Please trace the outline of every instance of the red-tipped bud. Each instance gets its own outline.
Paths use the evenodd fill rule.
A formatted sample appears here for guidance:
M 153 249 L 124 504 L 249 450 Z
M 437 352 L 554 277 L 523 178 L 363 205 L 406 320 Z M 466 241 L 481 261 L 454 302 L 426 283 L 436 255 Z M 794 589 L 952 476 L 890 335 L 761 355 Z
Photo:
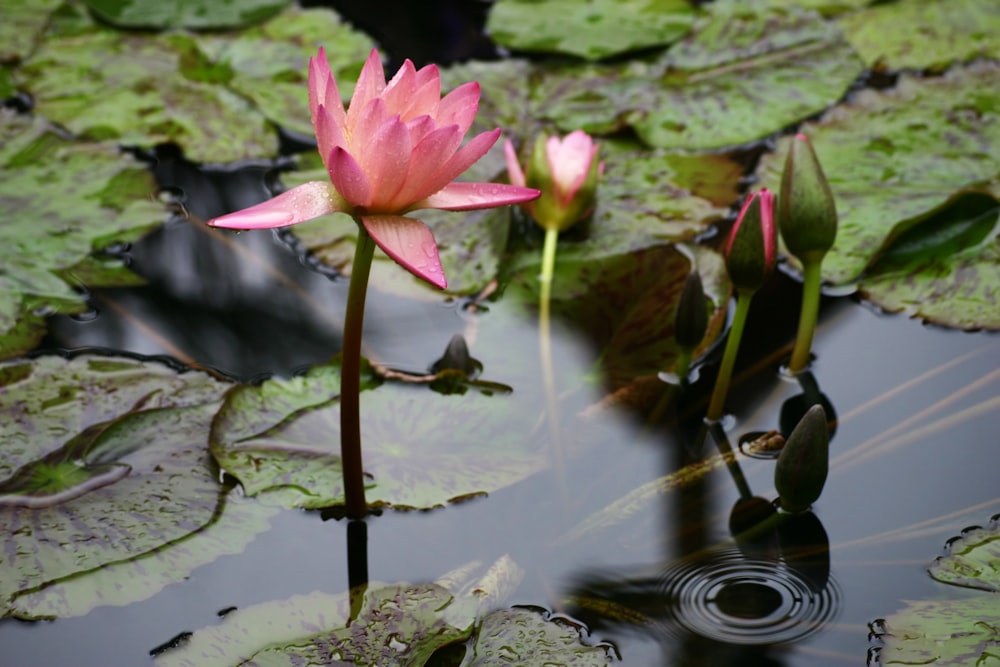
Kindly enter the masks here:
M 789 252 L 804 262 L 819 261 L 834 244 L 837 230 L 837 215 L 833 195 L 820 163 L 806 135 L 798 134 L 793 138 L 784 167 L 776 215 L 781 235 Z
M 769 276 L 774 267 L 776 258 L 776 233 L 774 221 L 774 198 L 772 193 L 765 188 L 756 193 L 752 193 L 745 202 L 733 227 L 725 252 L 727 270 L 734 287 L 738 290 L 752 293 L 761 287 Z

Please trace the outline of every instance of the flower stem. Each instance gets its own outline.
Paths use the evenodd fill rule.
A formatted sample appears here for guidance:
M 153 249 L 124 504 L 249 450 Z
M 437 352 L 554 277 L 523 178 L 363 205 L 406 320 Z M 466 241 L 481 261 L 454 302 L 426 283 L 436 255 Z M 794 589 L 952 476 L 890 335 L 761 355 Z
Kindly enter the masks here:
M 754 292 L 741 290 L 738 293 L 735 313 L 726 344 L 722 361 L 711 398 L 706 418 L 710 421 L 717 421 L 723 417 L 724 404 L 728 391 L 733 368 L 735 363 L 749 307 Z
M 821 260 L 809 260 L 803 262 L 803 293 L 799 326 L 789 366 L 790 373 L 797 373 L 808 367 L 810 360 L 810 353 L 818 315 L 820 297 L 821 277 Z
M 553 456 L 553 464 L 558 474 L 562 475 L 562 453 L 558 411 L 551 346 L 551 318 L 550 313 L 551 291 L 559 230 L 552 228 L 546 230 L 543 248 L 542 267 L 540 276 L 539 333 L 539 347 L 544 388 L 546 396 L 546 405 Z
M 341 454 L 344 490 L 347 516 L 352 519 L 363 519 L 367 511 L 364 488 L 360 426 L 360 387 L 361 349 L 364 313 L 367 287 L 375 246 L 374 241 L 358 219 L 359 231 L 350 278 L 344 326 L 342 347 L 340 407 L 341 427 Z

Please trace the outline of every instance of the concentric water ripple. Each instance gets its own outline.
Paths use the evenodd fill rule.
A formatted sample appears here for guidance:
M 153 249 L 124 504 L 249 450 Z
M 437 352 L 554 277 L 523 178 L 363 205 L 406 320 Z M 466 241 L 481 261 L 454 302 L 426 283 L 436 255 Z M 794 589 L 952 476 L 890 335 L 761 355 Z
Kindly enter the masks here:
M 663 594 L 667 601 L 666 618 L 669 626 L 722 642 L 743 645 L 789 643 L 799 640 L 817 631 L 834 618 L 840 606 L 840 589 L 831 577 L 819 591 L 807 577 L 780 561 L 747 559 L 736 546 L 716 552 L 707 559 L 696 561 L 683 561 L 666 571 L 661 579 Z

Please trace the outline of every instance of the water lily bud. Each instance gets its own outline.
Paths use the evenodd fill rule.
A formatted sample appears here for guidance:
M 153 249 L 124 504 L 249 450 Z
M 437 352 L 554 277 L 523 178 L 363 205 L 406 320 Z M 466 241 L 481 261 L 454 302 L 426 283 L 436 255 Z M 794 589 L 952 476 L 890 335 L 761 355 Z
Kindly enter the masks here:
M 697 271 L 691 271 L 686 280 L 677 307 L 675 317 L 674 336 L 678 346 L 684 349 L 692 350 L 700 344 L 706 334 L 708 323 L 708 313 L 706 300 L 700 275 Z
M 837 214 L 833 195 L 820 163 L 807 137 L 803 134 L 797 134 L 793 140 L 784 165 L 776 215 L 781 235 L 789 251 L 803 261 L 819 261 L 834 244 L 837 230 Z
M 772 271 L 776 262 L 774 212 L 774 198 L 772 193 L 765 188 L 756 193 L 751 194 L 744 204 L 734 225 L 725 251 L 726 265 L 731 281 L 737 290 L 752 293 L 761 287 Z
M 781 508 L 786 511 L 796 513 L 806 511 L 820 496 L 828 474 L 829 440 L 826 413 L 818 403 L 809 409 L 789 436 L 776 464 L 775 471 L 775 486 L 778 492 Z
M 540 226 L 546 229 L 564 230 L 589 216 L 595 205 L 597 184 L 604 165 L 597 159 L 599 147 L 586 132 L 576 130 L 562 139 L 541 135 L 536 140 L 526 170 L 522 170 L 510 141 L 505 143 L 505 151 L 511 183 L 521 187 L 537 188 L 542 193 L 537 200 L 525 203 L 524 207 Z

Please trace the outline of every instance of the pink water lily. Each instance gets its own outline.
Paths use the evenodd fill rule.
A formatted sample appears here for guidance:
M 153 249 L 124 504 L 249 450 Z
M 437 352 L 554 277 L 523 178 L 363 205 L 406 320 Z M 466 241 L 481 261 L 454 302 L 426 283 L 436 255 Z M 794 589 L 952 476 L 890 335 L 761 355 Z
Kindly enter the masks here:
M 488 151 L 499 138 L 500 129 L 484 132 L 461 144 L 477 112 L 480 93 L 478 82 L 465 83 L 441 98 L 440 72 L 433 64 L 417 70 L 409 59 L 387 83 L 377 50 L 371 52 L 363 68 L 349 107 L 345 109 L 323 48 L 309 61 L 309 102 L 319 152 L 331 180 L 307 182 L 258 205 L 210 220 L 212 226 L 239 229 L 273 228 L 291 225 L 334 212 L 348 213 L 358 220 L 380 249 L 414 275 L 442 289 L 447 286 L 433 233 L 422 221 L 404 214 L 420 209 L 469 210 L 516 204 L 537 198 L 539 190 L 507 184 L 454 182 L 456 178 Z
M 513 184 L 519 186 L 529 185 L 540 189 L 542 194 L 537 200 L 525 203 L 524 207 L 540 226 L 547 229 L 554 228 L 562 231 L 590 215 L 594 206 L 598 179 L 603 171 L 603 164 L 597 158 L 599 147 L 588 134 L 580 130 L 575 130 L 562 139 L 556 136 L 548 137 L 542 135 L 536 140 L 526 169 L 522 169 L 513 146 L 509 140 L 505 142 L 505 155 L 510 179 Z

